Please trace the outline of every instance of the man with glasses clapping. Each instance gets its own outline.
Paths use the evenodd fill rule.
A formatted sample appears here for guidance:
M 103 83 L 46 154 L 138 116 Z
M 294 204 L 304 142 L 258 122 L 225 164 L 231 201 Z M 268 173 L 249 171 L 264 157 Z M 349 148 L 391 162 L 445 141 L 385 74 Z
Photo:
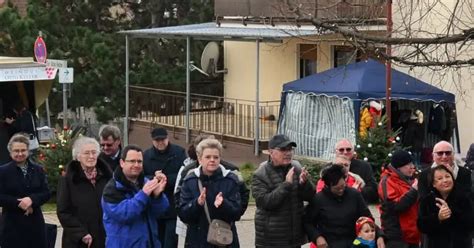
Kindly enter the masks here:
M 345 139 L 341 139 L 336 143 L 335 150 L 336 156 L 343 156 L 347 157 L 350 161 L 350 167 L 349 171 L 354 174 L 358 175 L 362 178 L 365 183 L 365 186 L 363 186 L 361 192 L 365 201 L 368 203 L 373 203 L 378 201 L 377 184 L 374 177 L 372 169 L 370 165 L 364 161 L 356 159 L 354 155 L 355 155 L 354 146 L 349 140 Z

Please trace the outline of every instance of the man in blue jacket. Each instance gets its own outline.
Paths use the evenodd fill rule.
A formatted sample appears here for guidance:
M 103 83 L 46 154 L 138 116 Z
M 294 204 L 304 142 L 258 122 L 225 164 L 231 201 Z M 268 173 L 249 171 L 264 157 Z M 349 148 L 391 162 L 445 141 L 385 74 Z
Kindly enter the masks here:
M 165 212 L 169 207 L 168 199 L 163 192 L 167 183 L 167 179 L 165 175 L 159 171 L 155 173 L 154 177 L 150 180 L 144 177 L 143 170 L 143 156 L 142 151 L 138 146 L 130 145 L 123 149 L 120 162 L 120 166 L 115 171 L 113 177 L 106 185 L 103 194 L 102 202 L 104 227 L 107 235 L 106 242 L 106 247 L 111 248 L 162 248 L 161 244 L 159 240 L 156 218 Z
M 175 207 L 174 188 L 179 170 L 183 165 L 186 155 L 184 148 L 169 142 L 167 130 L 163 128 L 155 128 L 151 133 L 152 143 L 153 143 L 152 147 L 146 150 L 144 154 L 144 172 L 146 177 L 150 178 L 154 176 L 156 171 L 160 171 L 166 176 L 168 181 L 164 191 L 170 203 L 170 207 L 167 212 L 162 215 L 158 218 L 158 223 L 159 235 L 161 243 L 164 248 L 176 248 L 178 243 L 178 237 L 175 231 L 176 227 L 177 215 Z

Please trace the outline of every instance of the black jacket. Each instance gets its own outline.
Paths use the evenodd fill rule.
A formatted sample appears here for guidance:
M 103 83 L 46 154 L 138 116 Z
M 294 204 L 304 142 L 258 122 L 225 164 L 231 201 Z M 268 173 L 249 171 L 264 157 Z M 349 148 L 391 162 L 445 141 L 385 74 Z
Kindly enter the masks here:
M 241 215 L 244 214 L 248 206 L 249 196 L 250 192 L 245 183 L 239 171 L 238 167 L 237 167 L 231 163 L 221 160 L 220 163 L 225 169 L 232 171 L 236 175 L 239 180 L 239 191 L 241 199 L 241 205 L 242 203 L 241 210 L 242 210 Z M 183 168 L 181 172 L 180 179 L 176 188 L 174 195 L 175 197 L 176 207 L 179 208 L 179 204 L 181 189 L 184 179 L 190 172 L 192 170 L 198 167 L 199 165 L 197 161 L 194 161 Z
M 424 124 L 420 124 L 415 120 L 410 120 L 407 125 L 407 127 L 403 134 L 402 142 L 404 146 L 408 146 L 410 151 L 415 152 L 420 152 L 423 150 L 423 146 L 425 135 Z
M 165 193 L 169 201 L 170 206 L 165 214 L 160 217 L 162 219 L 175 219 L 177 215 L 175 206 L 174 189 L 176 182 L 177 175 L 186 157 L 185 149 L 179 146 L 169 143 L 169 144 L 165 151 L 161 152 L 159 151 L 153 146 L 144 152 L 144 162 L 143 164 L 145 177 L 152 179 L 155 175 L 155 171 L 160 170 L 167 176 L 167 182 L 164 193 Z
M 49 200 L 50 195 L 44 171 L 41 166 L 28 162 L 27 174 L 25 178 L 21 169 L 17 166 L 16 162 L 12 161 L 0 167 L 0 205 L 3 209 L 2 210 L 4 225 L 2 245 L 3 248 L 27 248 L 36 247 L 41 248 L 46 247 L 45 238 L 45 224 L 41 208 L 41 206 Z M 28 216 L 24 215 L 24 211 L 18 207 L 18 198 L 31 197 L 32 203 L 33 213 Z
M 36 136 L 37 136 L 36 131 L 34 128 L 36 126 L 36 122 L 34 126 L 33 124 L 33 120 L 36 120 L 34 116 L 31 112 L 27 110 L 24 110 L 20 112 L 13 118 L 15 118 L 14 122 L 9 126 L 9 132 L 11 137 L 14 134 L 19 132 L 23 132 L 28 134 L 32 134 Z
M 326 186 L 321 192 L 317 193 L 310 203 L 307 208 L 307 212 L 304 218 L 304 223 L 306 232 L 310 241 L 315 242 L 318 236 L 324 236 L 330 248 L 345 248 L 350 247 L 353 241 L 356 237 L 355 230 L 355 224 L 358 218 L 362 216 L 373 218 L 370 211 L 362 197 L 361 193 L 352 188 L 346 188 L 342 196 L 337 196 L 331 193 L 329 187 Z
M 97 248 L 105 246 L 105 233 L 102 220 L 102 215 L 101 198 L 105 186 L 112 176 L 112 173 L 107 164 L 98 158 L 96 166 L 97 174 L 95 186 L 87 179 L 81 167 L 80 162 L 76 161 L 72 161 L 68 164 L 66 175 L 61 177 L 58 184 L 57 201 L 57 212 L 58 218 L 64 230 L 62 238 L 62 248 L 71 247 L 87 247 L 81 240 L 86 234 L 91 234 L 93 240 L 92 247 Z
M 201 180 L 203 188 L 206 188 L 206 201 L 208 206 L 210 218 L 223 220 L 230 224 L 233 232 L 233 242 L 229 247 L 239 247 L 239 242 L 234 222 L 240 219 L 241 207 L 239 189 L 239 180 L 230 170 L 217 169 L 212 176 L 207 176 L 202 174 L 201 166 L 195 169 L 184 179 L 179 207 L 179 216 L 184 223 L 188 224 L 187 232 L 186 236 L 185 247 L 193 247 L 197 248 L 214 247 L 207 242 L 207 236 L 209 225 L 205 212 L 204 207 L 199 205 L 197 202 L 200 192 L 197 180 Z M 218 192 L 222 192 L 224 200 L 221 206 L 217 208 L 213 205 Z
M 465 192 L 468 195 L 472 194 L 471 189 L 472 185 L 471 176 L 471 171 L 463 167 L 459 166 L 457 166 L 459 169 L 457 176 L 455 179 L 455 185 L 457 189 L 457 191 L 461 192 Z M 429 184 L 428 179 L 431 169 L 431 167 L 428 167 L 421 172 L 418 177 L 418 191 L 420 199 L 424 197 L 430 193 L 431 191 L 432 186 Z
M 436 205 L 435 197 L 442 198 L 438 192 L 431 187 L 432 191 L 421 199 L 420 204 L 417 225 L 421 232 L 427 234 L 424 247 L 429 248 L 472 248 L 470 232 L 473 228 L 474 222 L 472 204 L 465 192 L 457 191 L 455 185 L 452 192 L 451 192 L 446 200 L 452 213 L 450 218 L 441 222 L 439 221 L 438 216 L 439 209 Z
M 364 197 L 365 202 L 370 203 L 374 203 L 378 201 L 378 195 L 377 190 L 378 186 L 372 171 L 371 165 L 363 161 L 356 159 L 352 159 L 351 162 L 350 168 L 350 172 L 351 172 L 358 175 L 363 179 L 365 183 L 365 187 L 363 187 L 361 192 L 363 197 Z
M 302 185 L 298 183 L 299 176 L 301 171 L 301 165 L 296 161 L 292 161 L 291 165 L 287 166 L 275 166 L 269 161 L 261 164 L 253 174 L 251 190 L 256 203 L 255 226 L 256 237 L 255 242 L 256 246 L 271 247 L 292 247 L 299 246 L 305 243 L 305 237 L 303 227 L 302 218 L 304 214 L 304 208 L 303 201 L 307 201 L 311 200 L 315 193 L 315 186 L 309 181 Z M 286 175 L 291 167 L 295 167 L 294 181 L 292 184 L 285 182 Z
M 120 166 L 121 148 L 120 148 L 119 152 L 116 158 L 113 158 L 107 155 L 102 152 L 99 155 L 99 159 L 100 159 L 106 163 L 109 167 L 112 172 L 119 166 Z

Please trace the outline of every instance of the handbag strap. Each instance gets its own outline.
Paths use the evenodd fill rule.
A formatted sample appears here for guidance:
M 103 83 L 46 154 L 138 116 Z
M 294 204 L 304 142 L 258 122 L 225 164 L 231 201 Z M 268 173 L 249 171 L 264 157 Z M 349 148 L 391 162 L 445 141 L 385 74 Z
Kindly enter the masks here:
M 208 222 L 209 222 L 210 225 L 211 221 L 208 208 L 207 204 L 207 200 L 205 198 L 204 208 Z M 201 193 L 203 190 L 203 188 L 202 183 L 200 179 L 198 179 L 198 186 Z

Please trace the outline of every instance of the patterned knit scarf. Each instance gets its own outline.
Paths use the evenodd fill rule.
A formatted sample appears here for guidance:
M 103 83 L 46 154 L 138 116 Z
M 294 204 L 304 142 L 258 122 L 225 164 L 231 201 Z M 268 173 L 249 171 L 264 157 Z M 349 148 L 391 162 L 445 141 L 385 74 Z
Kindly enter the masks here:
M 83 168 L 84 173 L 87 179 L 95 186 L 97 173 L 96 167 L 92 168 Z

